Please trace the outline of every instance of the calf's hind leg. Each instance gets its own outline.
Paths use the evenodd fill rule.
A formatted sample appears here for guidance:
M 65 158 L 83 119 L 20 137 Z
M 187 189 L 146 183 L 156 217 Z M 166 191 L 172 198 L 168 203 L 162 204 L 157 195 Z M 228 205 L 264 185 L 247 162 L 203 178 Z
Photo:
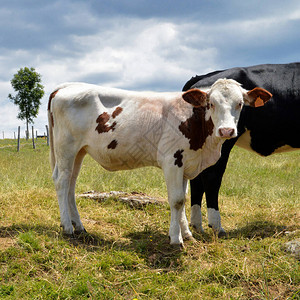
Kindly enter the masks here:
M 54 182 L 57 195 L 60 213 L 61 223 L 62 228 L 64 233 L 68 235 L 72 235 L 74 231 L 71 218 L 69 202 L 69 196 L 72 176 L 76 153 L 72 153 L 70 150 L 70 145 L 65 146 L 63 145 L 59 145 L 59 151 L 56 152 L 56 161 L 54 170 L 52 175 Z
M 79 174 L 81 168 L 82 162 L 87 152 L 83 149 L 81 149 L 78 153 L 75 159 L 73 167 L 73 171 L 71 177 L 69 189 L 68 200 L 69 210 L 71 221 L 73 225 L 75 230 L 74 234 L 79 234 L 86 231 L 80 219 L 80 217 L 76 204 L 75 191 L 76 181 Z

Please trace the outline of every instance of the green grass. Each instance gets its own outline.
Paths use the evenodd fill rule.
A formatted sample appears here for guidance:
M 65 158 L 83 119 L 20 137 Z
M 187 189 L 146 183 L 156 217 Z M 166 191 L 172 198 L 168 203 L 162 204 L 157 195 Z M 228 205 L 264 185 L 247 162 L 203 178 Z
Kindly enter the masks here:
M 227 239 L 218 239 L 207 226 L 206 209 L 202 209 L 205 234 L 193 233 L 197 241 L 186 243 L 184 251 L 180 252 L 169 246 L 168 235 L 170 212 L 167 203 L 159 206 L 151 205 L 143 209 L 133 209 L 112 199 L 102 202 L 81 198 L 77 202 L 81 217 L 88 233 L 75 240 L 66 239 L 61 233 L 58 206 L 50 172 L 47 147 L 44 140 L 39 140 L 35 151 L 23 141 L 20 153 L 16 153 L 16 147 L 0 148 L 0 298 L 7 299 L 216 299 L 300 299 L 300 262 L 284 251 L 283 244 L 300 236 L 300 189 L 299 185 L 300 171 L 300 152 L 295 152 L 263 158 L 240 149 L 233 150 L 223 182 L 220 197 L 220 206 L 223 226 L 228 232 Z M 166 198 L 167 193 L 162 173 L 159 169 L 149 168 L 114 173 L 105 171 L 90 158 L 86 157 L 77 185 L 77 193 L 93 190 L 102 191 L 118 190 L 127 192 L 138 191 L 154 196 Z M 0 147 L 10 145 L 15 141 L 0 140 Z M 187 204 L 188 218 L 191 210 Z M 287 236 L 286 231 L 295 232 Z

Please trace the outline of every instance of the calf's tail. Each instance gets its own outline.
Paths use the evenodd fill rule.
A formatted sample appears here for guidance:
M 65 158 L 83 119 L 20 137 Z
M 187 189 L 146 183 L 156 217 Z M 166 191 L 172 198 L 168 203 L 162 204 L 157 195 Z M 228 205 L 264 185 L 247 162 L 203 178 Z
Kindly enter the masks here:
M 53 99 L 58 91 L 59 90 L 57 90 L 50 94 L 48 105 L 48 117 L 49 135 L 50 154 L 50 163 L 52 171 L 53 173 L 55 166 L 56 161 L 55 157 L 54 144 L 55 140 L 54 142 L 53 130 L 54 124 L 53 114 L 51 110 L 51 104 Z

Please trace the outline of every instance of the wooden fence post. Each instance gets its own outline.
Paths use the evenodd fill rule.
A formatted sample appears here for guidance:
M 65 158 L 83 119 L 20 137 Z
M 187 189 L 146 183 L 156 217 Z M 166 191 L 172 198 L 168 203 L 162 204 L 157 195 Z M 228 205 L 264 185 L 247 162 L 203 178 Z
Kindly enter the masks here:
M 20 126 L 18 126 L 18 139 L 17 148 L 17 152 L 19 152 L 20 148 Z
M 47 146 L 49 146 L 49 134 L 48 125 L 45 125 L 46 129 L 47 137 Z
M 33 149 L 35 149 L 35 143 L 34 132 L 34 128 L 32 125 L 32 137 Z

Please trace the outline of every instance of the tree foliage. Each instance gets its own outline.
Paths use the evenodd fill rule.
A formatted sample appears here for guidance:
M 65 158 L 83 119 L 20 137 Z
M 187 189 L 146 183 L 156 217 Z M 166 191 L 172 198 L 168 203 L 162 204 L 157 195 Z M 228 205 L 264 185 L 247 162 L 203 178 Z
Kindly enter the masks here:
M 11 81 L 12 88 L 18 93 L 14 96 L 9 93 L 8 97 L 14 104 L 19 106 L 19 112 L 17 118 L 22 120 L 26 120 L 27 130 L 28 133 L 28 123 L 33 123 L 33 119 L 37 117 L 41 101 L 40 101 L 44 94 L 44 88 L 41 82 L 41 75 L 36 72 L 34 68 L 30 68 L 25 67 L 24 69 L 22 68 L 16 73 Z

